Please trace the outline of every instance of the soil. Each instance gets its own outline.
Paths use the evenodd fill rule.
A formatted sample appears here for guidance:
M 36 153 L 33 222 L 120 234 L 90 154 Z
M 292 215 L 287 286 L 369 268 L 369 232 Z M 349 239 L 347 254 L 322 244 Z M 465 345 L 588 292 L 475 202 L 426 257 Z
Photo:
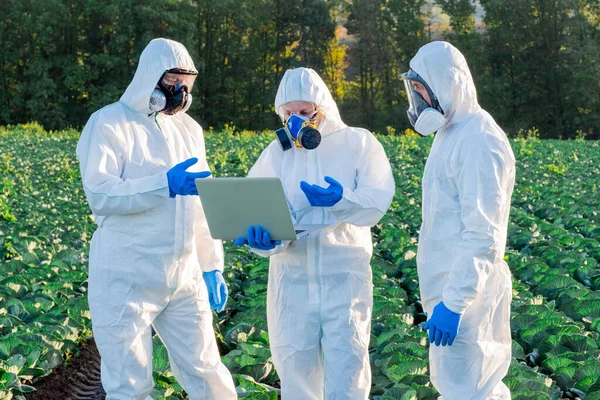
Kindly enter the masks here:
M 101 385 L 100 374 L 100 356 L 92 338 L 81 345 L 79 355 L 69 360 L 67 364 L 57 367 L 50 375 L 32 384 L 38 391 L 26 395 L 26 400 L 104 400 L 106 395 Z

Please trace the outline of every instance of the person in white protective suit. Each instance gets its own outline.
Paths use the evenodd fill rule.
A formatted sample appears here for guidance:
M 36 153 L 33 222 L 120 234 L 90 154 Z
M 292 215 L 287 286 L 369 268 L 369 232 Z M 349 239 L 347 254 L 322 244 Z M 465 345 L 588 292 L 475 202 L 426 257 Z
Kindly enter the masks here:
M 286 141 L 281 135 L 265 149 L 249 172 L 248 177 L 277 177 L 281 179 L 295 224 L 317 224 L 326 227 L 303 239 L 289 242 L 272 241 L 269 232 L 257 226 L 248 228 L 248 236 L 239 238 L 235 243 L 239 245 L 246 243 L 258 254 L 270 257 L 267 305 L 268 328 L 274 365 L 281 380 L 283 400 L 316 400 L 367 399 L 371 388 L 371 375 L 368 352 L 372 303 L 372 275 L 370 264 L 372 253 L 371 227 L 381 219 L 391 203 L 396 188 L 389 163 L 382 146 L 369 131 L 344 125 L 329 90 L 314 70 L 305 68 L 296 68 L 286 72 L 279 86 L 275 101 L 275 109 L 284 123 L 292 141 Z M 308 121 L 313 126 L 306 131 L 298 128 Z
M 95 112 L 85 126 L 77 147 L 84 190 L 98 227 L 92 238 L 89 259 L 89 303 L 94 338 L 101 356 L 101 379 L 108 400 L 148 399 L 154 385 L 152 377 L 152 325 L 167 348 L 173 373 L 191 399 L 237 399 L 231 374 L 221 362 L 213 329 L 211 307 L 222 309 L 226 298 L 226 287 L 221 274 L 224 262 L 222 243 L 211 238 L 194 182 L 209 175 L 202 129 L 185 111 L 191 101 L 190 93 L 197 71 L 183 44 L 164 39 L 154 39 L 142 52 L 135 76 L 120 100 Z
M 433 42 L 422 47 L 410 63 L 410 71 L 403 75 L 410 105 L 408 115 L 416 130 L 424 136 L 437 131 L 425 168 L 423 179 L 422 208 L 423 219 L 420 232 L 417 261 L 422 305 L 429 318 L 424 327 L 429 330 L 431 381 L 445 400 L 511 399 L 509 389 L 501 382 L 508 370 L 511 358 L 510 306 L 512 293 L 510 271 L 504 260 L 508 221 L 515 176 L 515 159 L 506 135 L 490 115 L 478 105 L 475 87 L 465 57 L 447 42 Z

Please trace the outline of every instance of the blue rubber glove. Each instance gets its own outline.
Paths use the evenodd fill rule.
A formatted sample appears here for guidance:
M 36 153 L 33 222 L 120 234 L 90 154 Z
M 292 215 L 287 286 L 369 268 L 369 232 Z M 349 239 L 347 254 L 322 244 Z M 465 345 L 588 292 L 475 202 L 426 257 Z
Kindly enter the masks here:
M 281 240 L 272 241 L 268 230 L 260 226 L 249 226 L 247 233 L 247 237 L 241 236 L 237 238 L 234 242 L 235 245 L 240 246 L 246 244 L 253 248 L 261 250 L 271 250 L 281 243 Z
M 315 184 L 311 185 L 305 181 L 300 182 L 300 187 L 305 194 L 311 206 L 324 207 L 329 207 L 335 205 L 342 199 L 343 193 L 343 186 L 333 178 L 329 176 L 325 176 L 325 181 L 330 184 L 327 189 Z
M 208 291 L 211 310 L 217 309 L 217 312 L 221 312 L 224 308 L 227 301 L 228 295 L 228 289 L 222 274 L 219 270 L 215 270 L 208 272 L 204 272 L 203 275 Z
M 198 159 L 194 157 L 180 163 L 171 168 L 167 173 L 170 197 L 173 198 L 177 195 L 198 195 L 197 189 L 195 183 L 195 179 L 201 178 L 205 178 L 211 175 L 210 171 L 196 172 L 187 172 L 186 169 L 197 163 Z
M 429 330 L 429 340 L 431 344 L 446 346 L 446 345 L 451 346 L 456 338 L 458 333 L 459 326 L 462 318 L 462 314 L 455 313 L 446 307 L 443 302 L 439 302 L 434 308 L 431 318 L 427 321 L 423 327 L 425 330 Z

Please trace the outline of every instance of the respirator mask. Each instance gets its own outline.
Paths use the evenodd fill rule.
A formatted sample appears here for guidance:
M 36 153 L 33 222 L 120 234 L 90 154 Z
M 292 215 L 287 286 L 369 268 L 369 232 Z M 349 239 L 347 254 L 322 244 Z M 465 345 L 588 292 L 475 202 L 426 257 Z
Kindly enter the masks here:
M 442 109 L 437 98 L 429 86 L 413 69 L 401 75 L 403 79 L 409 103 L 409 107 L 407 114 L 410 122 L 417 132 L 423 136 L 427 136 L 435 132 L 443 127 L 447 121 Z M 417 82 L 425 88 L 429 97 L 431 106 L 423 97 L 414 87 L 413 82 Z
M 149 103 L 149 107 L 152 112 L 161 112 L 167 115 L 173 115 L 179 112 L 186 112 L 192 104 L 192 96 L 190 92 L 198 72 L 175 68 L 167 71 L 162 75 L 157 85 L 151 95 Z
M 321 135 L 317 128 L 314 118 L 317 116 L 317 110 L 311 117 L 309 117 L 293 114 L 285 121 L 284 127 L 277 129 L 275 133 L 282 148 L 285 151 L 289 150 L 295 146 L 297 148 L 303 148 L 307 150 L 312 150 L 317 148 L 321 141 Z

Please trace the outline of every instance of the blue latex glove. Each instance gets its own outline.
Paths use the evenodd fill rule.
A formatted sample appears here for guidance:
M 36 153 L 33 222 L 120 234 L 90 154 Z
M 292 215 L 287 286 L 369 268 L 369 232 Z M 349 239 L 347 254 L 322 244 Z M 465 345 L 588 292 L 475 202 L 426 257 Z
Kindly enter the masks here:
M 187 172 L 186 169 L 197 163 L 198 159 L 194 157 L 180 163 L 171 168 L 167 173 L 170 197 L 173 198 L 177 195 L 196 195 L 198 194 L 194 179 L 201 178 L 205 178 L 211 175 L 210 171 L 194 172 Z
M 281 240 L 272 241 L 268 230 L 260 226 L 249 226 L 247 233 L 247 237 L 241 236 L 237 238 L 234 242 L 235 245 L 240 246 L 246 244 L 253 248 L 261 250 L 271 250 L 281 243 Z
M 335 205 L 342 199 L 343 193 L 343 186 L 333 178 L 329 176 L 325 176 L 325 181 L 330 184 L 327 189 L 315 184 L 311 185 L 305 181 L 300 182 L 300 187 L 305 194 L 311 206 L 324 207 L 329 207 Z
M 443 346 L 451 346 L 457 336 L 459 327 L 463 315 L 454 312 L 448 309 L 443 302 L 439 302 L 434 308 L 431 318 L 427 321 L 423 327 L 425 330 L 429 330 L 429 342 L 438 346 L 441 344 Z
M 211 310 L 217 309 L 217 312 L 221 312 L 224 308 L 227 301 L 228 295 L 228 289 L 222 274 L 219 270 L 215 270 L 208 272 L 204 272 L 203 275 L 208 291 Z

